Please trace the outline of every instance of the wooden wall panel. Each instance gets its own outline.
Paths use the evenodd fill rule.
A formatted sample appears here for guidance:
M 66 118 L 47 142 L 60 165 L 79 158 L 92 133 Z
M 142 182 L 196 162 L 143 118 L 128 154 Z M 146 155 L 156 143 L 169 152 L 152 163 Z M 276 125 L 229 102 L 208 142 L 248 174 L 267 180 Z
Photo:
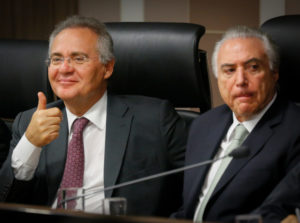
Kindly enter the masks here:
M 286 13 L 287 15 L 296 14 L 300 14 L 300 1 L 298 0 L 285 0 L 286 2 L 285 1 Z
M 152 22 L 189 22 L 189 0 L 144 0 L 145 12 L 145 21 Z
M 120 21 L 120 0 L 78 0 L 79 8 L 79 14 L 81 15 L 94 17 L 101 21 L 102 22 L 116 22 Z

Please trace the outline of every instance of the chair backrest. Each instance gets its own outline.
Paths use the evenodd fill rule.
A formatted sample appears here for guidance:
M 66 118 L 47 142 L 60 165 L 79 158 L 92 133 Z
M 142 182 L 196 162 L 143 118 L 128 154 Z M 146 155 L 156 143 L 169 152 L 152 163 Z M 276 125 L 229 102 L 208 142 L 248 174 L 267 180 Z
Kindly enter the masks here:
M 300 15 L 287 15 L 273 18 L 269 20 L 262 24 L 261 29 L 269 35 L 273 41 L 277 44 L 279 48 L 280 58 L 279 81 L 280 91 L 287 96 L 292 100 L 298 103 L 300 102 L 299 84 L 300 82 L 300 43 Z
M 109 90 L 116 93 L 125 94 L 136 94 L 167 99 L 173 103 L 174 107 L 179 108 L 200 108 L 200 112 L 204 112 L 211 108 L 211 101 L 209 79 L 207 69 L 206 52 L 198 49 L 199 41 L 201 37 L 205 32 L 205 28 L 200 25 L 184 23 L 137 22 L 114 22 L 110 23 L 105 23 L 113 39 L 116 62 L 114 72 L 109 84 Z M 193 116 L 192 111 L 189 116 Z
M 10 40 L 0 39 L 0 101 L 1 105 L 0 114 L 0 118 L 4 119 L 8 123 L 14 119 L 17 113 L 36 106 L 38 101 L 37 96 L 37 91 L 43 91 L 46 95 L 49 102 L 54 100 L 53 94 L 51 90 L 47 75 L 47 67 L 45 63 L 48 51 L 48 41 L 28 40 Z

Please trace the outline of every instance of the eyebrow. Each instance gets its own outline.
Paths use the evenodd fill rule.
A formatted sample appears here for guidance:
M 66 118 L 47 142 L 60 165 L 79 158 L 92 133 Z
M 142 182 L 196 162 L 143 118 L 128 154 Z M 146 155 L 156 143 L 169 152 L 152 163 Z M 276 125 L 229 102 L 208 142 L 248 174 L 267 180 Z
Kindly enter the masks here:
M 87 54 L 83 52 L 78 52 L 74 51 L 76 52 L 72 52 L 70 56 L 73 57 L 71 56 L 83 55 L 87 57 L 88 57 L 88 54 Z M 50 55 L 51 57 L 54 56 L 64 56 L 62 54 L 58 52 L 55 52 Z
M 257 58 L 253 58 L 249 60 L 244 63 L 246 65 L 253 62 L 262 63 L 262 60 Z
M 221 68 L 231 66 L 229 67 L 234 66 L 236 65 L 234 64 L 224 63 L 226 64 L 222 64 L 221 67 Z
M 62 56 L 62 54 L 60 53 L 52 53 L 51 52 L 50 57 L 55 56 Z

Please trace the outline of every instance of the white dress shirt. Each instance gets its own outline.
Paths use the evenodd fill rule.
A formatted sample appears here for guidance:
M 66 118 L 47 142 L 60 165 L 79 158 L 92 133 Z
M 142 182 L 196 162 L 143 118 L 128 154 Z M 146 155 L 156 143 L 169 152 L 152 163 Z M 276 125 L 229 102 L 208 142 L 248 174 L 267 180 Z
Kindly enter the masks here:
M 196 221 L 197 214 L 199 210 L 204 197 L 205 197 L 219 167 L 221 163 L 221 159 L 212 164 L 206 176 L 206 178 L 202 187 L 201 193 L 199 199 L 199 203 L 196 209 L 194 216 L 194 221 Z M 220 145 L 220 147 L 214 158 L 215 159 L 222 157 L 226 155 L 226 150 L 231 143 L 233 138 L 233 132 L 236 127 L 240 123 L 232 112 L 233 118 L 233 122 L 229 128 L 227 133 L 222 141 Z M 249 120 L 242 122 L 242 123 L 249 133 L 250 134 L 251 132 L 262 117 L 273 103 L 277 97 L 277 93 L 273 98 L 269 103 L 262 111 L 255 115 Z
M 88 110 L 83 116 L 90 121 L 83 131 L 84 151 L 85 161 L 84 168 L 84 172 L 83 187 L 87 192 L 104 187 L 104 160 L 106 127 L 107 107 L 107 93 L 105 92 L 101 99 Z M 33 178 L 36 169 L 38 165 L 40 154 L 42 149 L 31 144 L 24 134 L 14 150 L 12 156 L 12 166 L 16 179 L 21 180 L 29 180 Z M 91 212 L 99 212 L 101 205 L 101 201 L 104 197 L 104 192 L 98 193 L 90 199 L 85 200 L 85 210 Z M 69 136 L 68 140 L 70 141 L 73 132 L 72 127 L 74 120 L 78 117 L 73 114 L 66 108 L 68 122 Z M 56 208 L 56 200 L 52 206 Z

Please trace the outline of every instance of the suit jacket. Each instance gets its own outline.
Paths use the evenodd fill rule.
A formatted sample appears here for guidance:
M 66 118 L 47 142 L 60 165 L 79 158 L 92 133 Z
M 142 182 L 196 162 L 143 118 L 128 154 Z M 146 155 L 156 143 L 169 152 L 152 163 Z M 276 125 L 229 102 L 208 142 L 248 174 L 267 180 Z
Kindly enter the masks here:
M 204 213 L 204 221 L 210 221 L 233 222 L 236 215 L 249 213 L 260 205 L 279 182 L 300 159 L 300 109 L 295 105 L 285 100 L 278 95 L 276 100 L 244 141 L 243 145 L 247 145 L 250 149 L 250 155 L 244 158 L 232 160 L 218 183 L 209 200 Z M 191 127 L 187 145 L 186 160 L 187 165 L 211 159 L 213 159 L 219 148 L 221 142 L 233 121 L 232 118 L 232 112 L 228 106 L 223 105 L 204 114 L 195 120 Z M 196 208 L 198 204 L 199 196 L 209 168 L 209 166 L 194 169 L 185 172 L 184 181 L 183 206 L 178 212 L 174 214 L 175 217 L 192 219 Z
M 175 168 L 183 166 L 186 140 L 185 122 L 177 114 L 173 107 L 167 101 L 139 96 L 118 96 L 108 95 L 105 154 L 104 169 L 104 183 L 106 187 Z M 67 154 L 68 134 L 66 111 L 62 101 L 56 101 L 47 107 L 59 107 L 64 115 L 60 130 L 59 137 L 43 148 L 38 167 L 32 180 L 27 182 L 15 180 L 9 158 L 5 163 L 0 172 L 0 200 L 5 201 L 19 202 L 28 204 L 51 205 L 55 199 L 63 174 Z M 183 175 L 175 175 L 145 182 L 105 192 L 105 197 L 119 196 L 127 198 L 127 213 L 133 215 L 149 215 L 166 216 L 177 209 L 181 201 Z M 29 123 L 34 109 L 19 114 L 16 118 L 13 125 L 13 136 L 10 154 L 24 133 Z
M 270 195 L 265 201 L 258 209 L 254 211 L 254 214 L 260 214 L 263 218 L 263 222 L 268 223 L 276 223 L 281 221 L 289 215 L 295 214 L 295 209 L 300 207 L 300 163 L 295 167 L 294 167 L 280 183 L 273 191 Z
M 9 129 L 3 120 L 0 119 L 0 168 L 7 157 L 9 150 L 9 144 L 11 137 L 11 133 Z

